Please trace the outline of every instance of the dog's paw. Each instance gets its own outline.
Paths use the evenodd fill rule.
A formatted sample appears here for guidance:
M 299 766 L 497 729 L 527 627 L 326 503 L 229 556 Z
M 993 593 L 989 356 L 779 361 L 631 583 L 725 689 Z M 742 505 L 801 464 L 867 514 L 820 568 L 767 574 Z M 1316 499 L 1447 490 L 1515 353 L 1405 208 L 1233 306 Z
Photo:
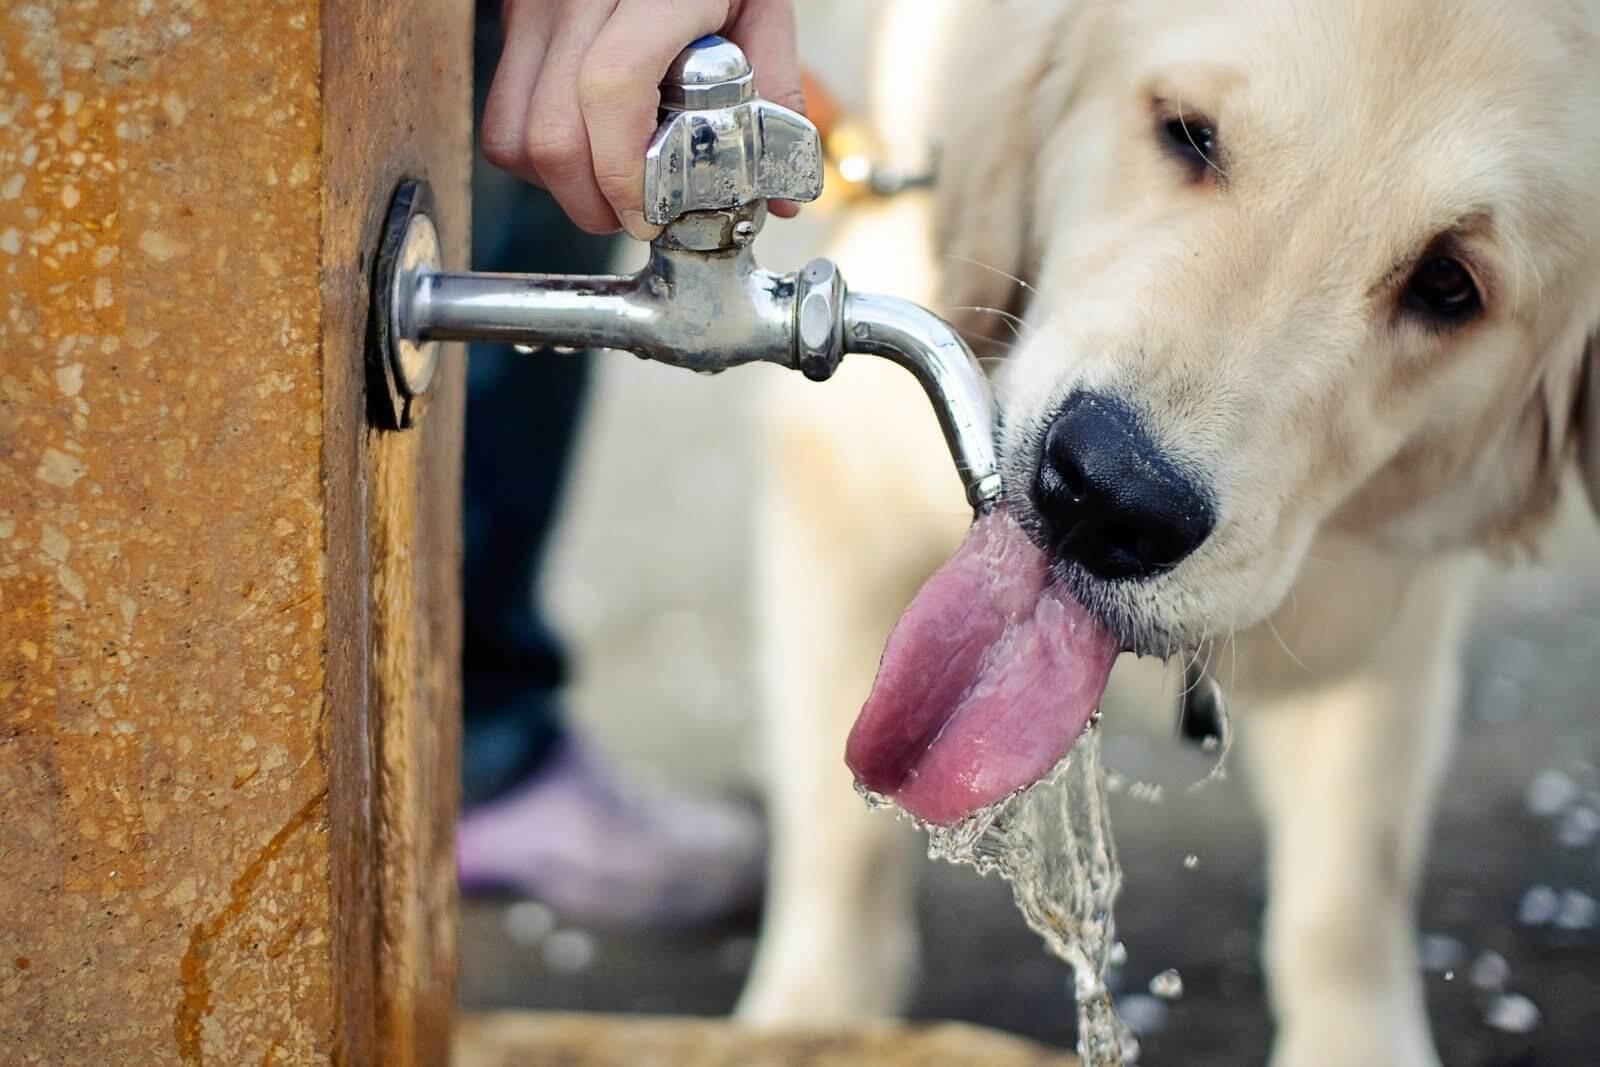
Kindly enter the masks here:
M 764 1027 L 835 1024 L 901 1016 L 909 1004 L 917 970 L 918 948 L 914 932 L 883 940 L 867 960 L 858 952 L 809 955 L 805 958 L 782 958 L 782 953 L 760 960 L 739 1001 L 734 1014 L 741 1022 Z
M 1353 1067 L 1357 1065 L 1376 1067 L 1441 1067 L 1441 1061 L 1433 1046 L 1425 1025 L 1412 1020 L 1368 1014 L 1358 1018 L 1331 1014 L 1319 1020 L 1305 1020 L 1280 1032 L 1274 1046 L 1270 1067 Z

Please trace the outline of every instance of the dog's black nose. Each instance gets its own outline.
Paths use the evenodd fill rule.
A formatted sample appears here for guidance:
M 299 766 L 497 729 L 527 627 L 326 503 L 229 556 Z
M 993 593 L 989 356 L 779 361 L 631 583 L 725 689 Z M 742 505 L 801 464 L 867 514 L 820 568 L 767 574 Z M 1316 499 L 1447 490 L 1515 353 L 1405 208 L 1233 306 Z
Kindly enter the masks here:
M 1202 545 L 1215 524 L 1214 511 L 1203 489 L 1162 454 L 1127 407 L 1101 394 L 1075 393 L 1067 399 L 1049 427 L 1034 486 L 1034 502 L 1055 552 L 1105 579 L 1149 577 L 1174 566 Z

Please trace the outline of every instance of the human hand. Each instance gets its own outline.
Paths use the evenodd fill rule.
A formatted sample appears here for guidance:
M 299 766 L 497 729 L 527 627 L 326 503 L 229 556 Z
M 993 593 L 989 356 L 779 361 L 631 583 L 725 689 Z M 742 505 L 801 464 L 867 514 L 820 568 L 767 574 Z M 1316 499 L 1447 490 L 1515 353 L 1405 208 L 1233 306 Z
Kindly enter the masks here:
M 793 0 L 505 0 L 502 16 L 505 42 L 486 104 L 481 133 L 482 150 L 489 162 L 548 190 L 573 222 L 588 233 L 610 233 L 620 226 L 636 239 L 649 240 L 659 231 L 642 217 L 644 154 L 657 125 L 660 80 L 683 47 L 704 34 L 721 33 L 740 46 L 750 60 L 761 97 L 803 113 L 804 99 L 797 60 Z M 774 214 L 793 216 L 798 206 L 773 201 Z

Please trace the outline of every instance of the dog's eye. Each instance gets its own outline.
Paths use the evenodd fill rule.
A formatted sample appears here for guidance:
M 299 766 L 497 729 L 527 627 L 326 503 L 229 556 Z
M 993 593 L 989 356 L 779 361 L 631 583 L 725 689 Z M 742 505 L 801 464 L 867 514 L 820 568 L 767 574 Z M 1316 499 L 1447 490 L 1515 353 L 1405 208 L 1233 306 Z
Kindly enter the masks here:
M 1403 301 L 1412 310 L 1444 323 L 1454 324 L 1466 320 L 1481 308 L 1481 297 L 1471 274 L 1459 260 L 1446 256 L 1430 256 L 1417 269 L 1407 284 Z
M 1193 113 L 1180 116 L 1169 116 L 1160 120 L 1159 132 L 1165 148 L 1189 169 L 1192 177 L 1197 179 L 1216 167 L 1217 153 L 1217 134 L 1214 124 L 1202 116 Z

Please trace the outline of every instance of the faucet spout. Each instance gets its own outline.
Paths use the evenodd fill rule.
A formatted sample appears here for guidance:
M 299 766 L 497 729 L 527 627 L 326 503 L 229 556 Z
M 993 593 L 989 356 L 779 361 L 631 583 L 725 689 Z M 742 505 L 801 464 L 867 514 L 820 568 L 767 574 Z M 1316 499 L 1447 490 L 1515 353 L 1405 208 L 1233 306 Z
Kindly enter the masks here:
M 844 308 L 844 351 L 876 355 L 891 360 L 908 370 L 924 388 L 938 417 L 971 506 L 979 515 L 989 512 L 999 500 L 1002 488 L 996 452 L 992 393 L 980 365 L 954 328 L 931 312 L 907 300 L 883 295 L 849 293 Z
M 624 350 L 654 361 L 710 374 L 758 360 L 793 367 L 792 314 L 795 279 L 759 269 L 748 248 L 723 251 L 684 251 L 659 240 L 652 245 L 650 262 L 636 274 L 624 276 L 582 276 L 428 272 L 414 276 L 411 292 L 397 302 L 411 317 L 398 323 L 400 334 L 426 341 L 461 340 Z
M 605 348 L 631 350 L 648 342 L 651 310 L 642 298 L 636 277 L 436 272 L 417 275 L 409 300 L 397 303 L 407 316 L 400 321 L 400 334 L 422 341 L 481 341 L 531 346 L 549 345 L 578 348 Z
M 923 387 L 937 415 L 970 504 L 979 514 L 990 510 L 1001 496 L 992 401 L 987 379 L 966 344 L 945 320 L 913 303 L 886 295 L 850 293 L 832 262 L 818 259 L 797 274 L 779 275 L 758 267 L 748 246 L 692 250 L 658 238 L 646 266 L 633 275 L 586 276 L 447 272 L 423 267 L 396 273 L 391 308 L 393 337 L 424 346 L 437 341 L 486 341 L 520 345 L 624 350 L 651 360 L 710 374 L 751 362 L 770 362 L 825 381 L 848 352 L 888 358 L 908 370 Z

